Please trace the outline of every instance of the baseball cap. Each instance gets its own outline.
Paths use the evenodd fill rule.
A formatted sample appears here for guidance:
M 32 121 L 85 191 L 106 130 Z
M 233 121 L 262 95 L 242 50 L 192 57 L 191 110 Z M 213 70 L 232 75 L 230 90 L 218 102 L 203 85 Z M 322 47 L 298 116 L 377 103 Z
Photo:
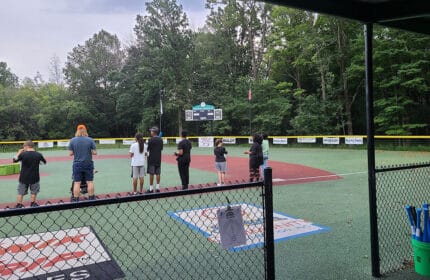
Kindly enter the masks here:
M 159 133 L 159 131 L 158 127 L 153 127 L 148 130 L 156 133 Z

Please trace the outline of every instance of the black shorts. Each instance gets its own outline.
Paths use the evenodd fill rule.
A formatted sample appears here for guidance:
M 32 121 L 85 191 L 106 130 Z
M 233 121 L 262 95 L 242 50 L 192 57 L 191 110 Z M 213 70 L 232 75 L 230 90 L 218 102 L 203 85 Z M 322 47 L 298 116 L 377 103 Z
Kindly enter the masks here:
M 160 175 L 161 171 L 161 166 L 159 165 L 149 165 L 148 163 L 147 173 L 151 175 Z

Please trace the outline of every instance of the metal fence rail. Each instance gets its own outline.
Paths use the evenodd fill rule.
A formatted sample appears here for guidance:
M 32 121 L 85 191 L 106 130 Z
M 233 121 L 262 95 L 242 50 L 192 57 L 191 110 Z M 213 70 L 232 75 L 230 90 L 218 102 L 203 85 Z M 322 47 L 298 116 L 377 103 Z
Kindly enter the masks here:
M 267 269 L 268 262 L 273 265 L 273 249 L 267 254 L 267 244 L 273 244 L 273 234 L 266 232 L 267 227 L 266 222 L 274 215 L 265 212 L 267 205 L 271 208 L 271 192 L 267 194 L 263 182 L 171 192 L 165 192 L 108 199 L 0 211 L 0 279 L 253 279 L 274 279 L 274 269 Z M 221 249 L 216 210 L 230 206 L 241 206 L 242 216 L 247 232 L 247 245 L 230 249 Z
M 430 203 L 430 163 L 424 163 L 420 164 L 413 164 L 382 167 L 376 169 L 376 182 L 377 210 L 380 263 L 380 268 L 381 274 L 385 274 L 413 266 L 413 254 L 411 246 L 409 222 L 405 210 L 405 205 L 413 205 L 419 207 L 424 203 Z

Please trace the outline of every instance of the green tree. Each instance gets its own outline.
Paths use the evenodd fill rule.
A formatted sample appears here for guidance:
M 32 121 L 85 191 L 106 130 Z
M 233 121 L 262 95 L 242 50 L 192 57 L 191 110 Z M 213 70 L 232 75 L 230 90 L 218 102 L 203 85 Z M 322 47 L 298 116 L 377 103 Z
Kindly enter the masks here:
M 267 78 L 267 70 L 264 59 L 270 27 L 269 11 L 272 6 L 254 0 L 238 1 L 231 0 L 217 1 L 208 0 L 205 5 L 210 11 L 205 28 L 197 33 L 195 41 L 195 62 L 193 89 L 205 98 L 195 101 L 204 101 L 223 109 L 223 120 L 214 122 L 212 127 L 212 123 L 204 123 L 200 125 L 199 131 L 203 131 L 207 134 L 212 133 L 249 135 L 249 104 L 247 98 L 247 94 L 250 84 L 257 85 L 263 79 Z M 259 115 L 259 107 L 254 107 L 252 115 Z
M 64 86 L 53 83 L 45 84 L 38 89 L 35 95 L 36 102 L 39 104 L 39 108 L 32 118 L 37 122 L 39 137 L 43 139 L 57 139 L 68 138 L 72 136 L 77 123 L 84 119 L 94 122 L 93 117 L 89 111 L 83 111 L 85 104 L 81 101 L 76 100 L 77 98 L 69 91 Z
M 313 35 L 313 27 L 314 17 L 312 13 L 294 9 L 282 7 L 277 7 L 272 10 L 273 32 L 270 38 L 270 48 L 269 52 L 271 63 L 271 67 L 270 76 L 273 80 L 281 82 L 286 81 L 293 82 L 296 92 L 303 92 L 307 90 L 312 91 L 310 79 L 313 75 L 314 71 L 311 59 L 314 52 L 313 45 L 310 41 L 309 35 Z
M 18 77 L 13 73 L 12 73 L 10 69 L 5 62 L 0 62 L 0 85 L 4 87 L 16 87 L 18 84 Z
M 353 134 L 353 105 L 358 95 L 363 92 L 363 76 L 357 76 L 356 68 L 351 68 L 351 59 L 357 49 L 352 47 L 362 36 L 357 24 L 345 20 L 282 7 L 275 7 L 272 11 L 273 32 L 270 37 L 270 42 L 267 59 L 270 63 L 270 78 L 279 83 L 287 82 L 293 84 L 292 93 L 292 101 L 295 118 L 291 123 L 291 131 L 295 132 L 299 131 L 303 134 L 315 133 L 315 128 L 320 127 L 320 123 L 311 124 L 307 122 L 313 120 L 317 122 L 321 116 L 324 130 L 336 134 L 342 131 L 346 134 Z M 310 99 L 324 105 L 318 108 L 308 107 Z M 310 132 L 304 131 L 306 127 Z M 360 52 L 362 55 L 362 44 Z M 323 116 L 313 115 L 322 114 Z
M 374 55 L 375 63 L 375 123 L 377 132 L 390 135 L 407 135 L 428 133 L 429 129 L 430 118 L 428 113 L 430 108 L 430 55 L 429 51 L 430 39 L 426 36 L 403 31 L 379 27 L 375 29 L 375 51 Z
M 123 79 L 120 86 L 121 104 L 118 106 L 123 107 L 132 100 L 142 105 L 140 129 L 146 129 L 159 121 L 159 95 L 163 90 L 165 127 L 172 134 L 183 129 L 184 110 L 192 105 L 191 89 L 193 57 L 192 33 L 188 26 L 188 20 L 180 5 L 173 0 L 155 0 L 146 4 L 147 15 L 143 16 L 138 14 L 134 30 L 137 38 L 137 44 L 129 50 L 129 56 L 133 61 L 129 59 L 122 75 L 128 73 L 129 78 Z M 130 112 L 127 117 L 130 120 L 137 120 L 133 115 L 141 115 L 135 112 Z M 127 88 L 132 91 L 125 92 Z
M 120 42 L 117 37 L 103 30 L 101 30 L 82 45 L 78 45 L 69 53 L 64 71 L 66 84 L 68 84 L 72 93 L 77 96 L 79 101 L 84 105 L 81 109 L 82 111 L 82 116 L 79 121 L 88 124 L 93 135 L 98 136 L 108 136 L 116 134 L 119 130 L 116 117 L 116 103 L 115 88 L 117 85 L 117 76 L 123 65 L 124 57 Z M 94 117 L 91 119 L 86 119 L 88 112 Z
M 33 117 L 39 107 L 39 105 L 35 96 L 35 89 L 30 84 L 19 88 L 8 88 L 0 89 L 0 99 L 1 103 L 0 108 L 0 139 L 9 140 L 35 139 L 39 137 L 37 123 Z

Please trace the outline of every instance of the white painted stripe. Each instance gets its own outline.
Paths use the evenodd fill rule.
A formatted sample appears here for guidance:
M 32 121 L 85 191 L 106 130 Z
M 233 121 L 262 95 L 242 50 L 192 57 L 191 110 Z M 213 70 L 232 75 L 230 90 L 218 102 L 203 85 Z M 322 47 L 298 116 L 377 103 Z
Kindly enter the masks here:
M 328 175 L 318 176 L 309 177 L 293 178 L 286 179 L 278 178 L 274 178 L 273 180 L 274 182 L 291 181 L 295 181 L 312 179 L 327 178 L 335 177 L 352 175 L 365 174 L 368 172 L 366 171 L 362 171 L 360 172 L 347 173 L 339 174 Z

